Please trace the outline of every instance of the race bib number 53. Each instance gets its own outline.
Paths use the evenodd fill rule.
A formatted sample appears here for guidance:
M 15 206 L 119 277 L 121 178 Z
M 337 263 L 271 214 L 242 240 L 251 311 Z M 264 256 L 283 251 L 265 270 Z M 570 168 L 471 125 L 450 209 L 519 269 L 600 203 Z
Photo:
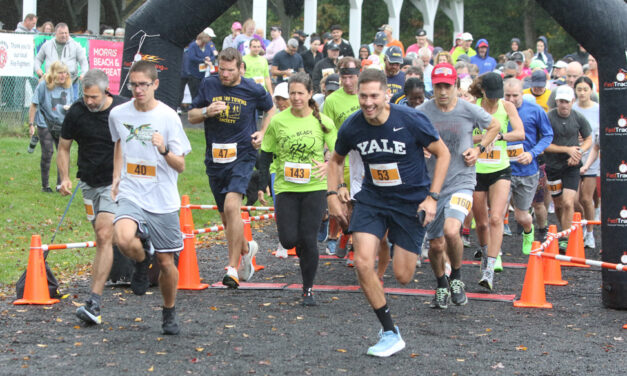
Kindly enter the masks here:
M 393 186 L 402 185 L 402 180 L 398 168 L 397 163 L 388 163 L 386 164 L 370 164 L 369 167 L 371 175 L 373 182 L 376 186 Z

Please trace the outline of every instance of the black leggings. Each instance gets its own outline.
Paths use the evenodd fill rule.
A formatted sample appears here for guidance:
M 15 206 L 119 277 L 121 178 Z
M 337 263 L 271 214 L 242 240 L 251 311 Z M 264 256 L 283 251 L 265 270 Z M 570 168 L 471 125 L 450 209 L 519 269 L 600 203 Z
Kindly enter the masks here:
M 42 151 L 40 164 L 41 176 L 42 187 L 44 188 L 49 187 L 49 172 L 54 151 L 55 148 L 59 149 L 58 148 L 59 139 L 54 137 L 51 133 L 48 128 L 41 127 L 37 126 L 38 134 L 40 141 Z M 57 184 L 55 185 L 60 185 L 60 176 L 57 171 Z
M 279 239 L 283 247 L 287 249 L 296 247 L 296 252 L 299 259 L 304 289 L 311 288 L 313 285 L 318 265 L 319 256 L 317 244 L 317 234 L 324 212 L 326 191 L 314 191 L 312 192 L 283 192 L 276 195 L 276 217 Z

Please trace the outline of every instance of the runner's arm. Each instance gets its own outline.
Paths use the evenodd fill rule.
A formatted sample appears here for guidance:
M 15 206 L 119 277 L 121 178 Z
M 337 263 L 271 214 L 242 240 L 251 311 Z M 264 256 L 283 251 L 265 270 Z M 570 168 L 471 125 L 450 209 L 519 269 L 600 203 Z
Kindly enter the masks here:
M 111 195 L 112 198 L 115 202 L 118 192 L 118 190 L 121 177 L 121 173 L 124 162 L 120 138 L 115 142 L 114 150 L 113 173 Z
M 502 140 L 509 141 L 523 141 L 525 138 L 524 126 L 516 108 L 511 102 L 503 101 L 512 129 L 512 131 L 502 134 Z
M 348 218 L 346 205 L 342 203 L 337 192 L 337 188 L 343 181 L 343 173 L 345 156 L 340 155 L 334 151 L 328 163 L 327 170 L 327 192 L 336 192 L 335 194 L 327 195 L 327 202 L 329 210 L 329 215 L 336 217 L 344 229 L 348 224 Z
M 60 193 L 65 196 L 71 193 L 72 185 L 69 174 L 70 151 L 73 140 L 60 137 L 58 146 L 57 155 L 57 167 L 59 174 L 61 178 L 61 184 Z
M 426 149 L 437 158 L 430 187 L 430 192 L 440 193 L 448 168 L 450 160 L 450 152 L 442 140 L 440 139 L 431 143 Z M 425 210 L 425 219 L 423 225 L 430 223 L 434 219 L 437 206 L 437 201 L 429 195 L 425 199 L 418 207 L 419 210 Z

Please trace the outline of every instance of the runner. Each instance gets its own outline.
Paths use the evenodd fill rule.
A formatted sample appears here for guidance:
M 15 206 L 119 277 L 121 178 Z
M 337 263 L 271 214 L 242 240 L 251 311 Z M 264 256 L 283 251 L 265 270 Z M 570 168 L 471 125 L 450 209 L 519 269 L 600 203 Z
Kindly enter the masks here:
M 454 67 L 448 63 L 440 63 L 434 67 L 431 78 L 434 86 L 434 99 L 419 106 L 418 110 L 426 115 L 438 131 L 451 154 L 451 159 L 443 186 L 439 196 L 435 218 L 427 228 L 427 238 L 430 242 L 429 251 L 430 264 L 437 280 L 436 292 L 431 306 L 435 308 L 446 309 L 450 300 L 457 305 L 465 305 L 468 300 L 465 293 L 465 285 L 461 280 L 463 245 L 460 233 L 462 223 L 471 210 L 475 183 L 475 163 L 480 152 L 488 145 L 498 132 L 498 122 L 480 108 L 459 98 L 457 92 L 458 79 Z M 472 130 L 476 127 L 487 130 L 486 139 L 477 147 L 473 147 Z M 427 165 L 431 174 L 437 173 L 437 160 L 432 157 L 427 160 Z M 445 274 L 444 254 L 450 259 L 451 267 L 450 283 Z
M 481 270 L 482 276 L 478 284 L 490 290 L 493 289 L 494 270 L 501 271 L 502 267 L 500 254 L 503 237 L 503 218 L 507 207 L 511 177 L 511 169 L 507 152 L 507 142 L 525 140 L 524 128 L 515 106 L 511 103 L 503 100 L 503 80 L 499 74 L 490 72 L 478 77 L 469 88 L 469 92 L 477 98 L 477 104 L 494 117 L 499 123 L 499 131 L 494 143 L 488 142 L 489 148 L 478 157 L 476 166 L 477 176 L 477 183 L 473 197 L 474 203 L 473 212 L 476 223 L 476 230 L 482 254 Z M 476 142 L 489 136 L 477 135 L 475 139 Z M 511 124 L 512 131 L 508 133 L 508 123 Z
M 260 56 L 260 52 L 262 51 L 261 41 L 257 39 L 251 39 L 249 43 L 250 49 L 250 53 L 242 57 L 242 59 L 246 67 L 244 77 L 253 79 L 258 84 L 262 85 L 266 91 L 273 95 L 272 85 L 269 73 L 268 60 L 264 57 Z
M 185 156 L 192 150 L 177 113 L 166 105 L 155 99 L 154 94 L 159 86 L 155 65 L 147 61 L 136 61 L 130 69 L 128 88 L 133 94 L 134 100 L 116 107 L 110 112 L 109 125 L 112 139 L 115 143 L 112 188 L 112 198 L 118 202 L 114 222 L 114 241 L 125 255 L 135 261 L 135 272 L 132 279 L 131 288 L 136 295 L 144 295 L 149 285 L 148 266 L 155 251 L 160 270 L 159 285 L 163 299 L 162 322 L 163 333 L 173 335 L 180 333 L 175 307 L 178 278 L 178 270 L 174 263 L 174 253 L 183 249 L 183 240 L 179 222 L 180 198 L 177 186 L 178 174 L 185 170 Z
M 111 198 L 111 187 L 113 172 L 113 158 L 114 144 L 111 139 L 108 123 L 109 114 L 112 108 L 125 102 L 124 98 L 108 93 L 109 83 L 107 75 L 102 70 L 92 69 L 85 74 L 83 81 L 83 98 L 74 103 L 65 116 L 58 148 L 57 165 L 61 179 L 60 193 L 65 196 L 72 193 L 72 183 L 69 176 L 70 152 L 73 140 L 78 144 L 77 174 L 87 214 L 87 218 L 92 224 L 96 237 L 96 253 L 92 267 L 91 293 L 85 304 L 77 309 L 76 315 L 86 323 L 101 324 L 101 299 L 105 283 L 109 275 L 113 260 L 112 238 L 113 232 L 113 222 L 116 205 Z
M 274 183 L 276 198 L 275 204 L 278 235 L 282 246 L 287 249 L 295 247 L 299 260 L 303 282 L 303 305 L 308 306 L 316 305 L 312 289 L 318 265 L 317 231 L 311 231 L 318 228 L 325 210 L 326 177 L 325 146 L 333 148 L 337 134 L 334 124 L 329 118 L 319 113 L 317 105 L 312 98 L 313 92 L 312 81 L 308 74 L 299 71 L 288 79 L 291 107 L 273 117 L 263 140 L 260 163 L 261 181 L 268 181 L 270 164 L 276 154 L 276 177 Z
M 512 203 L 514 207 L 514 211 L 516 222 L 523 227 L 522 244 L 522 254 L 529 254 L 535 239 L 533 221 L 532 217 L 529 211 L 536 193 L 539 179 L 539 172 L 537 156 L 543 153 L 553 139 L 553 131 L 545 112 L 539 105 L 523 100 L 522 81 L 512 78 L 505 81 L 504 86 L 505 100 L 513 104 L 517 110 L 524 126 L 525 140 L 521 142 L 508 142 L 507 151 L 512 169 L 511 188 Z
M 256 149 L 260 147 L 265 132 L 271 117 L 275 111 L 270 94 L 252 80 L 241 77 L 239 70 L 242 64 L 242 57 L 236 49 L 227 48 L 221 52 L 218 58 L 219 64 L 218 77 L 213 76 L 203 80 L 198 96 L 194 98 L 192 105 L 193 109 L 188 112 L 188 119 L 193 125 L 204 121 L 206 148 L 205 164 L 211 190 L 226 230 L 229 260 L 227 270 L 222 283 L 230 288 L 238 288 L 240 278 L 245 281 L 250 280 L 254 273 L 252 261 L 259 247 L 255 241 L 246 242 L 240 212 L 243 197 L 251 177 L 257 156 Z M 259 132 L 256 126 L 256 111 L 266 112 Z
M 350 202 L 350 194 L 342 184 L 344 160 L 350 150 L 358 150 L 362 157 L 366 171 L 361 191 L 355 197 L 356 201 L 349 230 L 353 235 L 355 251 L 355 264 L 360 285 L 383 327 L 378 344 L 369 348 L 367 353 L 372 356 L 387 357 L 403 349 L 405 345 L 398 328 L 394 326 L 381 284 L 374 269 L 376 254 L 381 240 L 387 231 L 394 246 L 393 268 L 396 279 L 403 284 L 410 282 L 413 277 L 424 232 L 424 226 L 433 219 L 436 207 L 436 200 L 446 173 L 450 156 L 446 147 L 426 117 L 413 109 L 386 103 L 387 82 L 384 73 L 378 70 L 368 69 L 361 73 L 358 82 L 358 93 L 361 110 L 350 116 L 339 131 L 334 152 L 328 165 L 328 188 L 327 197 L 330 213 L 344 225 L 348 223 L 346 203 Z M 430 182 L 424 160 L 423 146 L 438 158 L 432 183 Z

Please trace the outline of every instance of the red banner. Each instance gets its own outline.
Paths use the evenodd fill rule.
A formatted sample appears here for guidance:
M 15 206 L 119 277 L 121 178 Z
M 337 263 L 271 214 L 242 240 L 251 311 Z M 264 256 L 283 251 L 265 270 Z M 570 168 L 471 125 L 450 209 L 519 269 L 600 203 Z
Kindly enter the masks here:
M 123 50 L 123 42 L 119 42 L 102 40 L 91 40 L 89 43 L 89 54 L 90 68 L 96 68 L 105 72 L 109 79 L 109 89 L 112 94 L 119 94 L 120 88 L 120 83 L 121 69 Z

